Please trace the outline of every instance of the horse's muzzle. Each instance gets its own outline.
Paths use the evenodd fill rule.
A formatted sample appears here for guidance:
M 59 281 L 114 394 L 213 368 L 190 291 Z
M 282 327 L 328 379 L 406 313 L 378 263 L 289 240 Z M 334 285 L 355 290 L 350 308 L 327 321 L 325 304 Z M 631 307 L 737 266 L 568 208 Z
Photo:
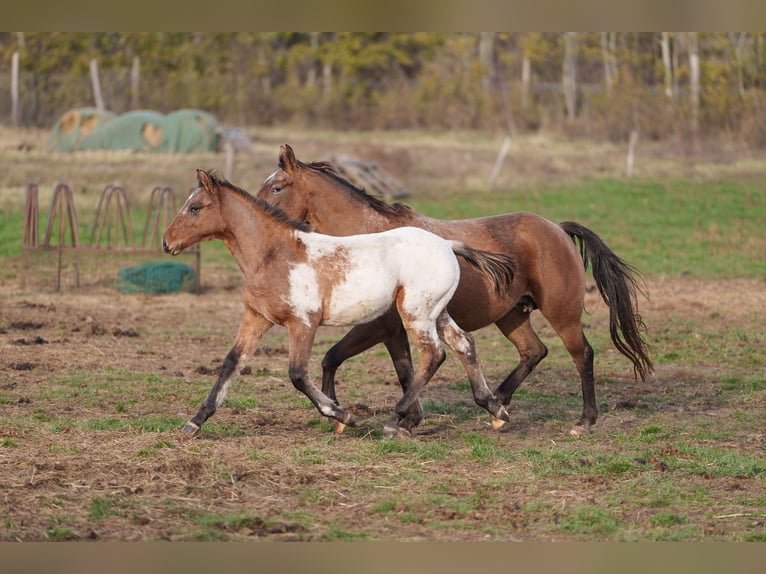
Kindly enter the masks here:
M 165 253 L 167 253 L 175 255 L 175 254 L 168 243 L 167 239 L 164 236 L 162 239 L 162 246 Z

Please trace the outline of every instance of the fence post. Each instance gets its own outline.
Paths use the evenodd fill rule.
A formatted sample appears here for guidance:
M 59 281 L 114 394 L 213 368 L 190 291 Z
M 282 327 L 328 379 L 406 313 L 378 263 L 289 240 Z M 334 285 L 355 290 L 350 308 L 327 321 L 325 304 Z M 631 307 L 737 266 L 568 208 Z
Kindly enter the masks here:
M 99 82 L 98 65 L 97 61 L 95 58 L 90 61 L 90 72 L 94 98 L 96 107 L 99 111 L 103 111 L 105 109 L 101 91 L 100 80 Z
M 11 83 L 11 96 L 12 100 L 11 119 L 11 124 L 15 127 L 17 127 L 19 122 L 19 55 L 18 51 L 13 53 L 12 60 Z
M 135 110 L 139 109 L 139 93 L 140 71 L 140 60 L 138 56 L 133 58 L 131 73 L 131 107 Z

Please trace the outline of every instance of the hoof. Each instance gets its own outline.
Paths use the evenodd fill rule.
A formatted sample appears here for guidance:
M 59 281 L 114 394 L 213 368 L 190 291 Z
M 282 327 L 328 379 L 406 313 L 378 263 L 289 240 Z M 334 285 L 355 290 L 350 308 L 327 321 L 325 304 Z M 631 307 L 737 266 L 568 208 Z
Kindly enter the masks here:
M 335 419 L 331 419 L 331 423 L 333 427 L 336 434 L 342 434 L 346 428 L 346 424 L 343 423 Z
M 493 416 L 490 423 L 492 427 L 495 431 L 499 431 L 506 423 L 506 421 Z
M 199 431 L 201 427 L 190 421 L 185 424 L 182 430 L 182 433 L 189 436 L 195 436 Z
M 384 425 L 383 432 L 384 438 L 390 438 L 407 439 L 412 438 L 414 432 L 410 429 L 399 425 L 400 421 L 397 417 L 393 417 Z
M 487 408 L 487 409 L 493 416 L 493 428 L 494 426 L 494 420 L 497 419 L 507 422 L 511 421 L 510 420 L 510 416 L 504 405 L 502 405 L 498 400 L 491 400 Z
M 589 428 L 583 425 L 577 423 L 569 432 L 570 436 L 576 437 L 578 438 L 584 435 L 589 433 Z
M 345 426 L 356 426 L 357 422 L 356 417 L 349 411 L 342 411 L 342 420 L 334 419 L 333 420 L 339 422 L 345 429 Z
M 392 418 L 384 425 L 383 430 L 383 434 L 385 438 L 393 438 L 397 435 L 399 428 L 397 424 L 397 418 Z

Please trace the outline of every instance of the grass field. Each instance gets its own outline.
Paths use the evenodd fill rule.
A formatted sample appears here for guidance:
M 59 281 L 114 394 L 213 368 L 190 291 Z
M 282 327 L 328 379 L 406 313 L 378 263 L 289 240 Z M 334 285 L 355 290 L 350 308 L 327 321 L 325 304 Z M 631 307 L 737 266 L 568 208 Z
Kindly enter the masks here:
M 288 382 L 285 330 L 273 329 L 221 408 L 194 441 L 181 436 L 179 429 L 205 396 L 235 334 L 241 312 L 238 270 L 221 244 L 203 245 L 203 295 L 134 296 L 105 288 L 61 293 L 21 290 L 18 281 L 24 185 L 32 178 L 41 182 L 41 208 L 47 209 L 46 192 L 61 179 L 72 178 L 83 237 L 88 233 L 99 190 L 109 182 L 136 182 L 136 225 L 144 223 L 141 208 L 151 186 L 168 182 L 179 190 L 193 182 L 194 167 L 217 167 L 218 157 L 64 156 L 15 150 L 15 137 L 38 142 L 41 133 L 0 133 L 0 164 L 8 166 L 0 198 L 0 348 L 0 487 L 4 494 L 0 540 L 168 540 L 707 541 L 766 541 L 766 281 L 766 195 L 760 183 L 766 164 L 752 158 L 678 157 L 650 147 L 643 158 L 641 178 L 621 178 L 622 149 L 533 140 L 518 142 L 495 190 L 485 185 L 498 145 L 477 135 L 257 133 L 253 157 L 240 158 L 234 182 L 251 189 L 274 169 L 279 143 L 290 142 L 301 159 L 312 160 L 348 150 L 380 161 L 414 188 L 408 204 L 434 217 L 459 218 L 522 210 L 535 211 L 555 221 L 574 220 L 591 227 L 619 254 L 646 274 L 650 298 L 640 302 L 656 367 L 654 379 L 635 382 L 629 363 L 614 350 L 608 336 L 607 309 L 594 292 L 586 294 L 587 335 L 595 350 L 599 420 L 592 433 L 577 440 L 567 435 L 583 404 L 572 361 L 542 316 L 532 320 L 551 353 L 514 396 L 511 422 L 499 433 L 491 430 L 485 413 L 473 404 L 463 369 L 450 357 L 422 396 L 427 417 L 413 440 L 385 440 L 380 432 L 399 394 L 388 358 L 382 345 L 348 361 L 339 372 L 339 397 L 361 420 L 340 436 Z M 515 365 L 517 353 L 494 328 L 475 332 L 480 360 L 491 386 Z M 344 331 L 326 328 L 317 337 L 311 371 L 318 377 L 320 356 Z

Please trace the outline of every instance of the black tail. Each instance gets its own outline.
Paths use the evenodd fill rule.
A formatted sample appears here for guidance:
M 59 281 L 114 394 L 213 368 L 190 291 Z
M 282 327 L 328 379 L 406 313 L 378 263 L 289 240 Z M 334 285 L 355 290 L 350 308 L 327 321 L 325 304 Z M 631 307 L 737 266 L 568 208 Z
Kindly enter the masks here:
M 451 241 L 452 247 L 454 253 L 463 258 L 476 269 L 491 280 L 496 291 L 501 292 L 510 288 L 515 274 L 517 264 L 515 258 L 506 254 L 477 250 L 470 247 L 458 241 Z
M 637 291 L 646 296 L 644 277 L 636 268 L 616 255 L 599 236 L 587 228 L 574 222 L 561 222 L 560 227 L 577 243 L 575 239 L 579 240 L 579 248 L 586 271 L 590 262 L 597 287 L 603 299 L 609 308 L 610 318 L 610 334 L 615 347 L 634 364 L 634 373 L 644 381 L 653 370 L 653 365 L 648 355 L 648 346 L 641 333 L 646 330 L 646 326 L 637 310 Z

